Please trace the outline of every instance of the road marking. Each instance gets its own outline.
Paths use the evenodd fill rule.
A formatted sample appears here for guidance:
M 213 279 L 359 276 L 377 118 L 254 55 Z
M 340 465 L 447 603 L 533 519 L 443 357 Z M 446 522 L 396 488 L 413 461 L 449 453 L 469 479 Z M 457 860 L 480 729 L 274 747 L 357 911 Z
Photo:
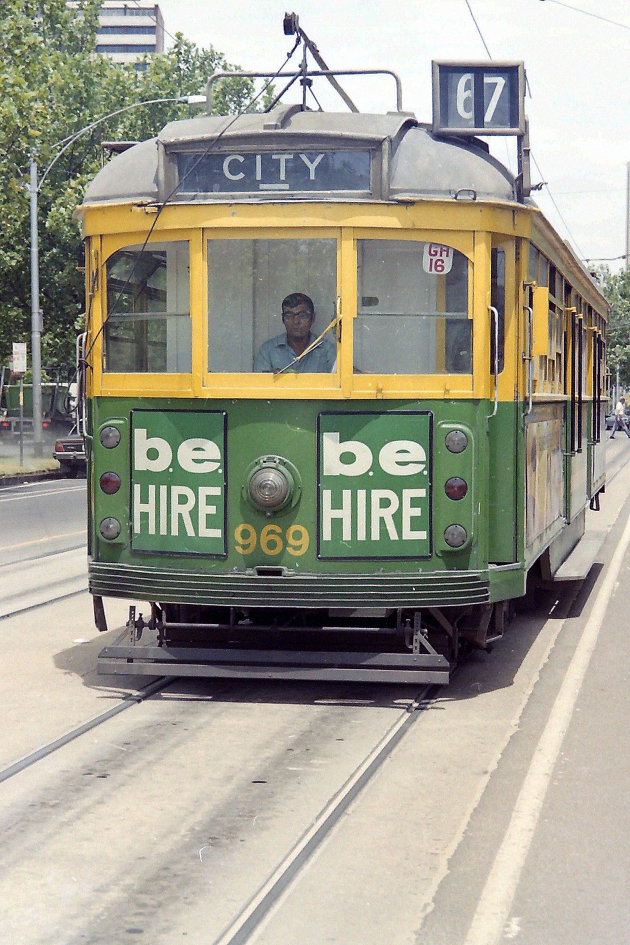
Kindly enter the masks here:
M 4 503 L 8 502 L 17 501 L 29 500 L 36 497 L 47 497 L 52 495 L 73 493 L 71 492 L 79 491 L 83 492 L 86 487 L 76 487 L 62 489 L 50 490 L 39 492 L 30 492 L 27 494 L 7 496 L 8 497 L 0 497 L 0 503 Z
M 629 520 L 598 594 L 588 623 L 577 646 L 544 730 L 541 736 L 515 805 L 511 819 L 487 880 L 466 938 L 464 945 L 496 945 L 502 934 L 509 915 L 525 861 L 531 845 L 552 774 L 567 730 L 606 615 L 608 603 L 614 591 L 630 540 L 630 524 Z
M 26 541 L 21 543 L 13 544 L 10 546 L 12 550 L 25 547 L 32 545 L 70 537 L 74 537 L 78 535 L 86 535 L 86 529 L 84 528 L 80 530 L 48 537 Z

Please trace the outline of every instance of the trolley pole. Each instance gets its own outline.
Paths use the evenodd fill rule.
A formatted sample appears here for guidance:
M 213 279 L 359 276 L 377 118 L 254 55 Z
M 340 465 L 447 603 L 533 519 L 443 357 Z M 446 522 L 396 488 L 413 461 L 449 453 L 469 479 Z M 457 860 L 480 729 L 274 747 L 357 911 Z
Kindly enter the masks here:
M 43 453 L 42 426 L 41 362 L 41 348 L 42 316 L 40 309 L 39 279 L 38 236 L 37 203 L 38 199 L 38 179 L 37 163 L 31 154 L 30 167 L 30 214 L 31 236 L 31 348 L 33 403 L 33 452 L 35 457 L 41 457 Z

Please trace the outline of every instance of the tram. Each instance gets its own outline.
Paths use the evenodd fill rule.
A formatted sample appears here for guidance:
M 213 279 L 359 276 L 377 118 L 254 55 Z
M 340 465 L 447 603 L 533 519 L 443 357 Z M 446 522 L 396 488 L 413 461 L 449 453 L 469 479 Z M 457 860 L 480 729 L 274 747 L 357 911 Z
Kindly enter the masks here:
M 307 39 L 294 16 L 292 32 L 304 43 L 303 64 L 286 83 L 302 82 L 303 102 L 276 102 L 268 112 L 222 117 L 209 113 L 168 124 L 158 135 L 115 156 L 94 178 L 78 211 L 85 241 L 88 320 L 85 348 L 89 483 L 89 579 L 98 629 L 107 629 L 103 599 L 147 600 L 144 615 L 133 604 L 123 638 L 101 651 L 98 671 L 115 673 L 445 682 L 463 647 L 487 648 L 502 633 L 513 603 L 541 583 L 585 577 L 595 552 L 585 539 L 585 515 L 606 488 L 602 431 L 607 303 L 587 271 L 529 195 L 522 64 L 435 64 L 438 118 L 426 125 L 402 109 L 400 84 L 392 72 L 397 108 L 384 114 L 361 114 L 342 89 L 348 112 L 310 110 L 306 97 L 313 78 L 338 82 L 344 73 L 306 67 Z M 520 170 L 515 177 L 491 155 L 480 135 L 517 132 Z

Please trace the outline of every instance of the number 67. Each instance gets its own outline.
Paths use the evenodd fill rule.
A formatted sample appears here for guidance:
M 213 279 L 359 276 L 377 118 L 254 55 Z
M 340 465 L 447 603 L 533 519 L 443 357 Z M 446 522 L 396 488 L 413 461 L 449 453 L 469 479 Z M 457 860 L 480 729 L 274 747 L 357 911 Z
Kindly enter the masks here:
M 474 110 L 473 81 L 473 73 L 467 73 L 461 76 L 457 86 L 457 112 L 463 119 L 473 120 Z M 484 124 L 489 124 L 493 118 L 506 82 L 504 77 L 496 75 L 483 75 L 484 85 L 494 84 L 494 88 L 484 116 Z

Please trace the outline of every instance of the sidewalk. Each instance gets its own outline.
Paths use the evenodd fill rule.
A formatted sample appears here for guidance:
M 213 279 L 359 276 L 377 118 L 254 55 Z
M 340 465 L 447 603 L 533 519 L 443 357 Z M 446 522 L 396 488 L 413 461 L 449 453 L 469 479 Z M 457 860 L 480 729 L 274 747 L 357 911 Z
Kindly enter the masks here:
M 33 442 L 31 434 L 25 434 L 23 441 L 23 456 L 20 464 L 20 445 L 19 436 L 7 433 L 0 433 L 0 486 L 16 481 L 33 480 L 48 478 L 55 478 L 61 474 L 59 464 L 52 456 L 55 438 L 55 434 L 44 430 L 43 454 L 40 458 L 33 455 Z

